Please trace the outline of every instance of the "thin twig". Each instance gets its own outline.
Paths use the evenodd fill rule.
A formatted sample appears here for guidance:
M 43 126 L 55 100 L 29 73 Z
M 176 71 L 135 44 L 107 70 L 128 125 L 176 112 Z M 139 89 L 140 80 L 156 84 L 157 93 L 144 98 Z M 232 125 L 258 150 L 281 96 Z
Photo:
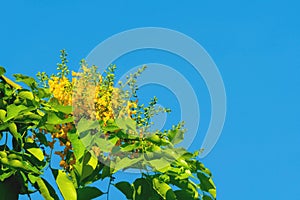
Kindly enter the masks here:
M 107 193 L 107 200 L 109 200 L 109 195 L 110 187 L 113 179 L 111 176 L 110 179 L 107 190 L 106 195 Z

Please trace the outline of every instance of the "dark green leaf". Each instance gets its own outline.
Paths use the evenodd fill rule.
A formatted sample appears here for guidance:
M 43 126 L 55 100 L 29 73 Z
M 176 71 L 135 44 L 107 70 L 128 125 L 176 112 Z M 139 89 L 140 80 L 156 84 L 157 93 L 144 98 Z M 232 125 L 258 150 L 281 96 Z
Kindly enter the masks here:
M 6 72 L 5 68 L 1 66 L 0 67 L 0 76 L 4 75 Z
M 198 172 L 197 175 L 198 179 L 199 177 L 200 182 L 200 186 L 201 190 L 202 190 L 209 193 L 215 198 L 216 198 L 216 188 L 211 178 L 204 174 L 205 173 Z
M 155 196 L 154 189 L 153 191 L 152 186 L 146 179 L 142 178 L 139 178 L 135 180 L 133 184 L 134 190 L 133 199 L 136 200 L 143 200 L 151 198 L 153 196 Z
M 78 200 L 90 200 L 98 197 L 104 194 L 102 191 L 95 187 L 86 187 L 82 188 L 79 188 L 77 191 L 77 196 Z
M 122 182 L 116 183 L 114 186 L 118 189 L 125 195 L 127 199 L 133 199 L 133 195 L 134 191 L 133 187 L 130 183 L 123 181 Z
M 185 200 L 195 200 L 195 199 L 192 194 L 184 190 L 176 190 L 175 192 L 174 190 L 175 196 L 176 194 L 177 199 L 182 200 L 180 199 Z

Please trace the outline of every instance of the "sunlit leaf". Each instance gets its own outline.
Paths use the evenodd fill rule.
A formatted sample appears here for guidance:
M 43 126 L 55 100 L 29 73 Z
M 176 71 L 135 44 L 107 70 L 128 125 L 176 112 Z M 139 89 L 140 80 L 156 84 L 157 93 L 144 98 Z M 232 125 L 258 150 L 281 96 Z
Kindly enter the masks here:
M 69 176 L 64 171 L 60 170 L 52 170 L 53 173 L 55 177 L 58 187 L 62 194 L 64 198 L 65 199 L 72 200 L 76 200 L 77 198 L 77 193 L 75 188 Z
M 43 161 L 44 159 L 44 155 L 41 149 L 39 148 L 30 148 L 26 150 L 30 153 L 40 161 Z

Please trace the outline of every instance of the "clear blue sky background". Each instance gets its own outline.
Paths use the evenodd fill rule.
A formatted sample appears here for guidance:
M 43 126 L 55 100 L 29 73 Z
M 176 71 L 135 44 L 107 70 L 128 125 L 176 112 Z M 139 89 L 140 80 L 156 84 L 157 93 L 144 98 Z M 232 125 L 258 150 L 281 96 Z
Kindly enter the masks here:
M 97 44 L 112 35 L 128 29 L 149 26 L 165 27 L 179 31 L 193 38 L 201 44 L 213 58 L 221 73 L 226 87 L 228 102 L 228 109 L 226 123 L 221 137 L 214 149 L 203 161 L 213 172 L 219 200 L 286 199 L 300 199 L 300 158 L 300 116 L 300 21 L 298 1 L 270 1 L 239 1 L 235 0 L 221 1 L 199 1 L 193 0 L 180 3 L 173 1 L 105 1 L 59 1 L 23 0 L 16 3 L 9 1 L 0 1 L 0 65 L 6 67 L 9 75 L 16 73 L 36 74 L 38 70 L 53 73 L 59 60 L 59 50 L 64 48 L 68 50 L 71 69 L 77 70 L 80 59 L 85 57 Z M 168 55 L 162 54 L 159 58 L 150 52 L 146 55 L 138 53 L 119 60 L 119 64 L 133 65 L 151 62 L 162 62 L 171 66 L 181 62 Z M 206 97 L 202 101 L 204 130 L 209 120 L 209 102 Z M 176 101 L 172 100 L 168 103 L 162 94 L 163 105 L 176 108 Z M 122 195 L 114 191 L 111 199 L 122 199 Z M 186 77 L 195 82 L 200 77 Z

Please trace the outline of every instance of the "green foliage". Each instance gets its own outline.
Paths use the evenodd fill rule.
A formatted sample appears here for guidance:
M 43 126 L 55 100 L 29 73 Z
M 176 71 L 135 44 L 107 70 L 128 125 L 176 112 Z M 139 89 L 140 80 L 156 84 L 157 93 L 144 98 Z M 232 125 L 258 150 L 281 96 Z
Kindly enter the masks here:
M 151 125 L 151 118 L 159 112 L 170 112 L 170 110 L 156 107 L 157 101 L 155 96 L 147 106 L 139 103 L 135 109 L 136 113 L 130 118 L 123 118 L 111 119 L 106 122 L 94 120 L 87 118 L 76 119 L 76 127 L 69 128 L 65 137 L 52 138 L 59 133 L 58 126 L 75 123 L 72 114 L 72 107 L 63 105 L 53 99 L 47 84 L 49 77 L 46 73 L 38 73 L 39 84 L 31 77 L 20 74 L 15 75 L 16 81 L 27 86 L 24 88 L 4 76 L 6 70 L 0 66 L 0 141 L 4 144 L 0 146 L 0 191 L 1 197 L 9 199 L 17 199 L 19 194 L 29 194 L 38 191 L 46 199 L 59 199 L 53 187 L 42 175 L 48 166 L 51 170 L 61 194 L 66 199 L 90 199 L 109 194 L 109 187 L 113 184 L 127 199 L 140 200 L 150 199 L 151 200 L 196 199 L 203 200 L 216 200 L 216 188 L 212 180 L 212 174 L 197 158 L 199 151 L 192 153 L 185 149 L 176 147 L 184 138 L 185 129 L 183 123 L 178 123 L 169 130 L 152 132 L 148 129 Z M 144 67 L 134 74 L 129 76 L 126 83 L 120 83 L 122 97 L 127 101 L 137 102 L 137 89 L 136 78 L 146 69 Z M 51 164 L 55 141 L 65 145 L 70 142 L 69 146 L 70 151 L 66 153 L 62 164 L 68 164 L 69 168 L 62 167 L 56 170 Z M 124 171 L 129 169 L 140 171 L 141 177 L 131 183 L 125 181 L 117 182 L 115 172 Z M 61 53 L 61 62 L 58 66 L 59 73 L 57 76 L 67 76 L 69 72 L 67 65 L 66 53 L 63 49 Z M 109 89 L 114 80 L 115 65 L 110 65 L 103 80 L 103 85 Z M 108 191 L 104 192 L 94 187 L 88 186 L 93 182 L 109 179 Z M 99 77 L 96 71 L 97 69 L 94 65 L 89 72 L 95 75 L 92 81 L 99 82 Z M 129 85 L 129 91 L 122 90 Z M 86 68 L 86 63 L 82 61 L 82 65 Z M 32 185 L 36 191 L 31 191 Z M 9 142 L 9 138 L 13 139 Z

